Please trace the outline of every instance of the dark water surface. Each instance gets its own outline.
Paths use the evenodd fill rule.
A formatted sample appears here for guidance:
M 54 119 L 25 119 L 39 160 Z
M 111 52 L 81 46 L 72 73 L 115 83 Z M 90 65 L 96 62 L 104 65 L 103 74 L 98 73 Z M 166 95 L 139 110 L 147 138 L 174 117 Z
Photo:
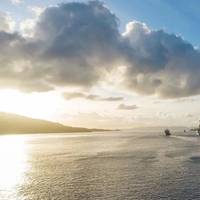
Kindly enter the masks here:
M 160 131 L 125 131 L 123 132 L 87 133 L 63 134 L 48 134 L 0 136 L 0 200 L 129 200 L 173 199 L 179 200 L 200 199 L 200 137 L 182 135 L 178 132 L 173 136 L 168 138 L 163 136 Z

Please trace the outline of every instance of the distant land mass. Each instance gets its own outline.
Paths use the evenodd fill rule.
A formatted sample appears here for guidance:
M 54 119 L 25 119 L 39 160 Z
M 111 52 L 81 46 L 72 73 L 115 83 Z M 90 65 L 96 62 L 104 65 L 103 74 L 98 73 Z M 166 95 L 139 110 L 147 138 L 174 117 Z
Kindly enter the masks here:
M 107 131 L 103 129 L 91 129 L 79 127 L 74 127 L 62 125 L 63 124 L 47 121 L 45 120 L 35 119 L 10 113 L 0 112 L 0 134 L 8 134 L 33 133 L 60 133 L 79 132 L 84 132 L 103 131 Z

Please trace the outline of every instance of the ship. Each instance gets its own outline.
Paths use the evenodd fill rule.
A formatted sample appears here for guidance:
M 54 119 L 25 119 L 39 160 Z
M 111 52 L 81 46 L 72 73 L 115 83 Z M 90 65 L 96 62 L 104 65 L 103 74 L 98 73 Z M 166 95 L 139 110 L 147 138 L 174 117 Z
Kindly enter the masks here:
M 170 130 L 168 129 L 167 129 L 163 132 L 165 132 L 165 136 L 170 136 L 171 134 Z
M 195 131 L 199 137 L 200 135 L 200 119 L 199 121 L 199 126 L 196 128 L 192 128 L 191 131 Z

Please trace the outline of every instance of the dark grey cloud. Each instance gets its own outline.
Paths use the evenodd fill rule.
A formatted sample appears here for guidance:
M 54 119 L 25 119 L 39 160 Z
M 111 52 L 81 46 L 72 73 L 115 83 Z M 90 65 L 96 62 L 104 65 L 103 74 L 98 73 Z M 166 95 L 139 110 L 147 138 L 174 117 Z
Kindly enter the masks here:
M 138 22 L 133 22 L 128 24 L 126 32 L 124 34 L 125 39 L 129 45 L 131 53 L 127 56 L 129 61 L 127 65 L 128 67 L 126 77 L 126 85 L 131 89 L 140 93 L 160 96 L 164 98 L 173 98 L 190 96 L 199 94 L 200 90 L 200 80 L 198 77 L 200 70 L 200 52 L 193 47 L 192 45 L 185 41 L 180 37 L 173 34 L 168 34 L 161 30 L 151 30 L 143 24 Z
M 70 100 L 74 99 L 81 98 L 89 100 L 98 101 L 122 101 L 123 99 L 123 97 L 114 97 L 108 96 L 110 97 L 104 97 L 97 95 L 93 94 L 89 94 L 78 92 L 67 92 L 63 94 L 63 96 L 66 100 Z
M 118 30 L 118 18 L 108 10 L 102 3 L 96 1 L 87 3 L 69 3 L 47 8 L 40 16 L 34 30 L 34 35 L 30 38 L 25 38 L 19 34 L 9 34 L 3 31 L 0 32 L 0 43 L 2 47 L 0 51 L 0 62 L 2 70 L 1 77 L 0 86 L 16 87 L 28 91 L 41 91 L 48 90 L 54 87 L 71 86 L 76 86 L 89 87 L 95 84 L 100 79 L 102 74 L 105 69 L 112 68 L 117 61 L 118 43 L 121 37 Z
M 110 12 L 102 3 L 95 1 L 96 2 L 82 3 L 75 3 L 61 4 L 60 6 L 48 8 L 42 13 L 36 26 L 34 38 L 40 42 L 41 50 L 39 55 L 39 59 L 45 67 L 47 65 L 49 76 L 48 81 L 49 81 L 57 85 L 84 85 L 89 86 L 95 84 L 101 76 L 101 71 L 105 68 L 113 67 L 113 65 L 116 61 L 116 55 L 118 51 L 118 43 L 120 36 L 118 29 L 118 20 L 115 15 Z
M 132 91 L 147 95 L 155 95 L 165 98 L 177 98 L 190 96 L 200 94 L 200 81 L 199 77 L 200 67 L 200 52 L 189 43 L 185 41 L 180 37 L 173 34 L 169 34 L 161 30 L 150 30 L 145 24 L 134 21 L 128 24 L 126 30 L 122 35 L 119 31 L 119 20 L 112 12 L 99 1 L 93 1 L 86 3 L 80 3 L 76 2 L 61 4 L 57 6 L 46 8 L 40 16 L 33 31 L 32 38 L 24 37 L 19 33 L 8 33 L 6 30 L 6 18 L 0 15 L 0 21 L 4 28 L 0 28 L 0 87 L 14 87 L 28 92 L 35 91 L 47 91 L 59 87 L 72 86 L 90 87 L 96 85 L 98 81 L 104 79 L 104 73 L 114 69 L 120 66 L 126 66 L 123 84 Z M 109 96 L 111 101 L 117 100 Z M 91 96 L 94 99 L 99 97 Z
M 134 105 L 132 105 L 120 104 L 118 107 L 118 109 L 123 110 L 133 110 L 138 109 L 138 106 Z

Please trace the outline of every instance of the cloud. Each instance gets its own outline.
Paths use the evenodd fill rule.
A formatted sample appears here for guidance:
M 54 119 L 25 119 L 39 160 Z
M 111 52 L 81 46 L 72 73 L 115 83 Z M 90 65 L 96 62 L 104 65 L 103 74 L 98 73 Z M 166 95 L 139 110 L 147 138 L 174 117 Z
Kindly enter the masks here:
M 38 15 L 39 17 L 41 13 L 42 15 L 42 13 L 45 9 L 45 8 L 37 6 L 28 6 L 28 8 L 34 15 L 38 17 Z
M 189 118 L 193 118 L 195 116 L 191 114 L 187 114 L 186 117 Z
M 27 19 L 25 20 L 21 22 L 20 21 L 19 29 L 20 27 L 20 31 L 23 37 L 33 37 L 34 35 L 34 29 L 36 24 L 36 20 L 34 19 Z
M 14 4 L 20 4 L 24 1 L 22 0 L 11 0 L 11 3 Z
M 69 93 L 64 93 L 63 96 L 66 100 L 70 100 L 74 99 L 81 98 L 89 100 L 98 101 L 119 101 L 123 100 L 123 97 L 103 97 L 98 95 L 90 94 L 83 93 L 79 92 L 71 92 L 73 93 L 67 92 Z
M 177 99 L 173 102 L 179 103 L 192 102 L 199 101 L 197 99 L 191 98 L 181 98 Z
M 118 107 L 118 109 L 123 110 L 133 110 L 138 109 L 138 106 L 134 105 L 132 105 L 120 104 Z
M 66 100 L 69 100 L 79 98 L 85 98 L 88 96 L 86 94 L 78 92 L 74 92 L 70 93 L 64 93 L 63 96 Z
M 0 87 L 12 87 L 29 92 L 36 91 L 45 91 L 61 87 L 75 86 L 88 88 L 96 85 L 105 78 L 105 74 L 116 69 L 120 66 L 125 66 L 125 72 L 123 76 L 123 86 L 127 88 L 131 91 L 146 95 L 155 95 L 164 98 L 177 98 L 191 96 L 200 94 L 200 81 L 199 77 L 200 67 L 200 52 L 187 42 L 180 37 L 173 34 L 169 34 L 161 30 L 152 30 L 143 23 L 135 21 L 128 23 L 125 31 L 122 35 L 119 30 L 119 20 L 104 4 L 98 1 L 94 1 L 86 3 L 64 3 L 57 6 L 51 6 L 40 12 L 38 18 L 35 22 L 26 20 L 21 25 L 22 33 L 8 33 L 8 27 L 5 18 L 0 16 L 0 22 L 2 21 L 0 28 L 0 42 L 1 46 L 0 55 Z M 31 37 L 24 37 L 31 34 Z
M 129 45 L 131 54 L 128 57 L 128 65 L 126 77 L 126 84 L 130 89 L 143 94 L 156 95 L 166 98 L 173 98 L 190 96 L 199 94 L 200 90 L 200 80 L 198 77 L 200 70 L 200 52 L 194 48 L 191 44 L 185 41 L 180 37 L 173 34 L 168 34 L 161 30 L 150 30 L 146 25 L 139 22 L 132 22 L 127 25 L 126 31 L 123 36 Z
M 33 18 L 29 18 L 24 20 L 20 22 L 19 26 L 20 32 L 23 37 L 26 37 L 33 38 L 35 33 L 35 28 L 37 23 L 39 19 L 39 17 L 43 12 L 45 9 L 46 8 L 35 6 L 29 6 L 27 7 L 29 11 L 33 14 L 34 14 L 34 17 Z
M 74 86 L 89 87 L 95 84 L 100 78 L 105 69 L 113 66 L 115 59 L 109 59 L 115 56 L 117 50 L 116 46 L 119 35 L 118 28 L 118 21 L 115 15 L 111 13 L 108 9 L 98 2 L 91 2 L 89 3 L 70 3 L 48 8 L 41 14 L 36 24 L 31 38 L 26 38 L 19 33 L 12 34 L 8 34 L 4 32 L 0 32 L 0 40 L 3 52 L 0 52 L 0 62 L 3 67 L 0 71 L 2 71 L 0 85 L 2 87 L 14 87 L 26 91 L 45 91 L 57 87 Z
M 122 101 L 123 99 L 123 97 L 105 97 L 107 98 L 102 98 L 102 100 L 107 101 Z
M 0 31 L 11 32 L 13 31 L 15 24 L 14 20 L 7 14 L 3 12 L 0 12 Z

